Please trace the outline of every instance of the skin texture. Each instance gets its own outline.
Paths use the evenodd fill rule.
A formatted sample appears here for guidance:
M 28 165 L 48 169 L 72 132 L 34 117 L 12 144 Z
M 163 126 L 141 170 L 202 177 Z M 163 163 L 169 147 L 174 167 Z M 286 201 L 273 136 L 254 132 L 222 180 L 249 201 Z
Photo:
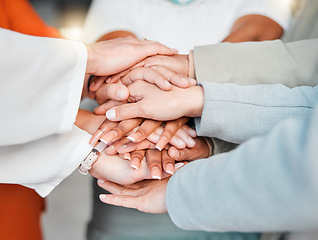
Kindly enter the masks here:
M 195 86 L 185 89 L 174 87 L 168 92 L 160 90 L 155 86 L 142 81 L 137 81 L 129 86 L 130 98 L 134 103 L 125 104 L 112 108 L 108 111 L 107 109 L 107 105 L 102 107 L 105 112 L 107 110 L 106 117 L 112 121 L 118 121 L 131 118 L 140 117 L 163 121 L 173 120 L 185 116 L 195 117 L 201 115 L 203 108 L 204 101 L 203 96 L 203 89 L 199 86 Z
M 169 180 L 169 178 L 166 178 L 160 181 L 156 180 L 147 180 L 139 182 L 129 185 L 120 185 L 116 183 L 108 181 L 99 181 L 98 184 L 99 186 L 112 193 L 113 194 L 103 194 L 99 196 L 102 202 L 109 204 L 131 208 L 134 208 L 144 212 L 153 213 L 162 213 L 167 212 L 165 197 L 166 188 Z M 208 146 L 203 138 L 196 138 L 197 146 L 191 149 L 175 150 L 178 151 L 177 156 L 178 160 L 186 160 L 184 159 L 193 160 L 206 157 L 210 154 L 209 153 Z M 153 152 L 148 150 L 149 154 L 153 154 L 154 158 L 158 159 L 158 152 Z M 167 162 L 169 163 L 170 158 L 166 156 L 164 151 L 161 158 L 166 158 Z M 174 155 L 174 149 L 169 149 L 170 154 Z M 152 164 L 156 164 L 155 160 Z M 160 169 L 158 169 L 158 173 L 160 173 Z

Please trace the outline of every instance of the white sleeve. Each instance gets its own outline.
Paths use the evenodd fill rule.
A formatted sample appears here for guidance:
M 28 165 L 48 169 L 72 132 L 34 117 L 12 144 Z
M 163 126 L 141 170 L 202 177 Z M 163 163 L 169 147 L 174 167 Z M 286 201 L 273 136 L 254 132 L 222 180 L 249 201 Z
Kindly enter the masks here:
M 16 183 L 35 189 L 41 196 L 45 196 L 76 168 L 83 159 L 89 152 L 91 147 L 88 143 L 90 135 L 74 126 L 75 120 L 80 102 L 87 59 L 87 50 L 83 44 L 60 39 L 43 38 L 24 35 L 0 28 L 0 56 L 2 60 L 0 67 L 2 82 L 0 90 L 0 109 L 1 113 L 0 128 L 0 183 Z
M 89 139 L 91 136 L 86 132 L 78 128 L 74 125 L 72 130 L 69 133 L 52 135 L 32 142 L 10 146 L 0 147 L 0 183 L 9 183 L 20 184 L 34 189 L 43 197 L 47 196 L 59 183 L 73 172 L 92 149 L 92 146 L 88 144 Z
M 24 143 L 48 136 L 52 134 L 64 133 L 71 130 L 76 117 L 81 98 L 82 91 L 87 59 L 87 51 L 84 44 L 65 40 L 30 36 L 17 33 L 8 30 L 0 29 L 0 58 L 3 60 L 0 65 L 1 78 L 0 99 L 0 110 L 1 114 L 0 127 L 0 146 Z

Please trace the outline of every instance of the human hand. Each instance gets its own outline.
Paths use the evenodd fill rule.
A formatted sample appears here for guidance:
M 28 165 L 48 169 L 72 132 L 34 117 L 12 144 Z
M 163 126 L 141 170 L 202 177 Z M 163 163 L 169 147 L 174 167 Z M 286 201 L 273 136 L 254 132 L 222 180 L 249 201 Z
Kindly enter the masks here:
M 166 190 L 169 179 L 168 178 L 160 181 L 156 180 L 147 180 L 140 182 L 127 186 L 121 186 L 117 184 L 107 181 L 99 181 L 98 185 L 104 189 L 112 193 L 113 194 L 102 194 L 99 196 L 101 201 L 108 204 L 130 208 L 134 208 L 140 211 L 150 213 L 163 213 L 167 212 L 166 199 L 165 201 Z
M 108 155 L 104 152 L 102 152 L 99 157 L 99 158 L 93 165 L 89 172 L 93 177 L 100 179 L 107 180 L 121 184 L 131 184 L 146 179 L 150 179 L 152 178 L 147 165 L 146 161 L 142 161 L 139 169 L 137 170 L 130 167 L 130 162 L 118 156 L 119 155 L 111 156 Z M 165 178 L 171 175 L 163 172 L 161 177 Z
M 95 112 L 104 113 L 106 112 L 106 116 L 109 120 L 114 121 L 138 117 L 146 118 L 163 121 L 177 119 L 184 116 L 191 116 L 189 117 L 201 116 L 204 104 L 203 89 L 201 86 L 194 86 L 184 89 L 173 86 L 171 91 L 163 91 L 153 85 L 139 80 L 128 86 L 130 94 L 129 101 L 137 101 L 134 103 L 123 104 L 113 108 L 113 102 L 108 102 L 96 109 Z
M 140 67 L 132 69 L 127 70 L 120 73 L 121 77 L 116 80 L 105 83 L 106 77 L 99 77 L 95 76 L 92 80 L 89 90 L 90 90 L 90 97 L 96 100 L 100 104 L 104 103 L 110 98 L 106 98 L 104 93 L 109 87 L 109 85 L 114 85 L 119 87 L 121 85 L 128 86 L 134 82 L 138 80 L 144 80 L 150 83 L 157 85 L 160 89 L 168 91 L 172 89 L 172 84 L 179 87 L 183 88 L 187 88 L 196 85 L 196 80 L 180 75 L 163 66 L 152 66 L 150 67 Z M 118 99 L 113 100 L 126 100 L 129 94 L 128 90 L 122 89 L 120 93 L 121 95 L 117 95 Z M 112 76 L 108 78 L 109 80 Z
M 116 151 L 120 154 L 124 155 L 126 159 L 130 159 L 128 152 L 145 149 L 157 149 L 160 151 L 163 149 L 167 148 L 168 143 L 173 146 L 179 149 L 182 149 L 187 147 L 190 148 L 194 147 L 195 141 L 192 139 L 196 137 L 196 131 L 185 124 L 189 119 L 184 117 L 173 121 L 168 121 L 164 126 L 160 126 L 153 132 L 149 135 L 149 132 L 154 131 L 148 128 L 146 124 L 141 126 L 137 128 L 136 132 L 134 132 L 127 137 L 131 142 L 127 142 L 124 146 L 116 147 L 117 143 L 114 144 Z M 113 152 L 114 155 L 117 152 Z M 146 120 L 151 121 L 152 120 Z
M 86 73 L 90 75 L 104 76 L 108 76 L 122 71 L 136 64 L 141 61 L 146 57 L 155 55 L 159 54 L 166 55 L 172 55 L 177 54 L 177 51 L 169 48 L 157 42 L 145 40 L 139 40 L 132 37 L 126 38 L 121 38 L 105 41 L 95 43 L 87 45 L 88 57 L 87 62 Z
M 168 155 L 173 159 L 176 161 L 191 161 L 210 157 L 212 154 L 212 144 L 209 139 L 202 137 L 198 137 L 194 139 L 195 143 L 194 147 L 190 148 L 178 149 L 174 146 L 171 146 L 168 150 Z
M 187 118 L 182 118 L 172 121 L 167 122 L 164 127 L 160 126 L 163 122 L 146 119 L 135 118 L 118 122 L 113 122 L 106 119 L 99 127 L 98 129 L 92 137 L 90 141 L 92 145 L 96 144 L 99 139 L 110 146 L 105 150 L 107 154 L 112 155 L 119 153 L 125 156 L 126 159 L 130 159 L 129 155 L 124 154 L 137 150 L 152 148 L 162 149 L 169 143 L 179 149 L 187 147 L 192 148 L 195 143 L 193 139 L 197 136 L 195 130 L 186 125 L 189 119 Z
M 259 41 L 272 40 L 279 39 L 282 35 L 283 29 L 278 23 L 271 19 L 262 15 L 253 14 L 249 15 L 246 15 L 240 18 L 234 23 L 230 34 L 222 42 L 228 42 L 235 43 L 249 41 Z
M 182 76 L 189 77 L 189 59 L 188 55 L 181 55 L 175 54 L 177 55 L 170 56 L 158 55 L 149 57 L 138 63 L 130 69 L 124 71 L 117 74 L 115 74 L 107 78 L 106 83 L 116 82 L 124 76 L 131 70 L 142 67 L 156 67 L 160 66 L 170 70 Z M 162 69 L 158 69 L 159 72 L 163 72 L 164 73 L 165 72 L 160 70 Z M 176 83 L 175 85 L 181 87 L 183 87 Z

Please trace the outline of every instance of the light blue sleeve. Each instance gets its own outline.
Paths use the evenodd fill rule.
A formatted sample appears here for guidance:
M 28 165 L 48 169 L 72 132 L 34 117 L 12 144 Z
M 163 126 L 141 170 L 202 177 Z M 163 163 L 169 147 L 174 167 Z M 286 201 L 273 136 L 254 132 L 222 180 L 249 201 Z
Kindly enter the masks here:
M 315 229 L 318 225 L 318 109 L 309 117 L 289 119 L 280 123 L 266 136 L 254 138 L 240 145 L 237 149 L 227 153 L 216 155 L 208 159 L 196 161 L 187 165 L 178 171 L 169 181 L 166 194 L 168 213 L 175 224 L 181 228 L 191 230 L 218 231 L 304 231 L 310 229 Z
M 318 101 L 318 87 L 303 86 L 291 88 L 279 84 L 275 85 L 259 85 L 243 86 L 232 84 L 222 84 L 210 82 L 201 83 L 204 89 L 204 106 L 201 118 L 196 118 L 195 121 L 198 135 L 203 136 L 215 137 L 230 142 L 239 144 L 250 138 L 268 133 L 273 126 L 280 121 L 289 118 L 302 118 L 310 116 L 315 105 Z

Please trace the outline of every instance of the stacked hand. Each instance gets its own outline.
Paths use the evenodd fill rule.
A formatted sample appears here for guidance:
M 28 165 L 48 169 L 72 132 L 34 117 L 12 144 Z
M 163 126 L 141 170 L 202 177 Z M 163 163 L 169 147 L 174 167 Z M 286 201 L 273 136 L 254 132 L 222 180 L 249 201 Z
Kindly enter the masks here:
M 99 140 L 104 142 L 108 145 L 90 171 L 93 176 L 99 179 L 99 184 L 115 194 L 119 192 L 121 196 L 129 188 L 146 187 L 151 192 L 150 188 L 163 185 L 167 181 L 161 181 L 157 183 L 142 181 L 146 179 L 159 179 L 168 178 L 189 161 L 210 156 L 210 148 L 204 138 L 196 137 L 196 131 L 187 125 L 189 117 L 200 116 L 203 108 L 203 88 L 196 86 L 196 81 L 188 77 L 188 55 L 172 55 L 177 52 L 155 42 L 128 38 L 96 43 L 88 47 L 87 79 L 89 75 L 95 75 L 91 82 L 88 96 L 94 99 L 101 105 L 95 109 L 95 114 L 83 111 L 78 114 L 77 125 L 93 134 L 90 143 L 94 146 Z M 126 185 L 135 184 L 124 188 L 116 184 Z M 121 203 L 108 202 L 117 205 Z

